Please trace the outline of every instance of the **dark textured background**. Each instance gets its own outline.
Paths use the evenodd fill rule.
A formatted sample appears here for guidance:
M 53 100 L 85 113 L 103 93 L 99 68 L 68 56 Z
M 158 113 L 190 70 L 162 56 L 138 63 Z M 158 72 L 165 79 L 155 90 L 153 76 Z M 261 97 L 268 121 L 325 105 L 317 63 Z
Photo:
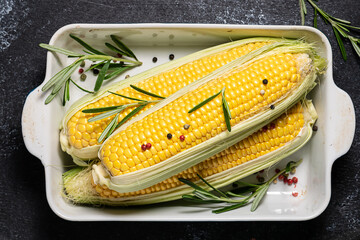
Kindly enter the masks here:
M 0 162 L 0 239 L 77 239 L 98 237 L 118 239 L 130 239 L 134 238 L 149 239 L 276 239 L 360 239 L 360 218 L 359 189 L 360 149 L 359 128 L 357 128 L 353 145 L 349 152 L 334 163 L 332 173 L 332 195 L 330 203 L 325 212 L 315 219 L 303 222 L 284 222 L 178 223 L 122 222 L 90 222 L 82 223 L 65 221 L 56 216 L 49 207 L 45 195 L 44 169 L 39 160 L 28 153 L 23 142 L 21 132 L 21 111 L 27 94 L 42 82 L 45 75 L 46 55 L 45 51 L 39 51 L 38 42 L 48 42 L 55 31 L 64 25 L 72 23 L 140 23 L 144 22 L 181 23 L 254 24 L 258 25 L 281 24 L 300 24 L 298 0 L 230 0 L 226 1 L 204 0 L 195 1 L 187 0 L 156 1 L 152 0 L 145 1 L 137 0 L 111 1 L 102 0 L 92 1 L 40 1 L 0 0 Z M 319 27 L 328 37 L 334 49 L 334 79 L 337 85 L 349 93 L 354 103 L 358 116 L 360 77 L 360 61 L 348 42 L 344 43 L 348 54 L 348 60 L 344 62 L 337 47 L 331 28 L 320 21 Z M 319 5 L 328 12 L 351 21 L 356 25 L 360 26 L 360 0 L 320 0 Z M 312 10 L 305 24 L 312 25 Z

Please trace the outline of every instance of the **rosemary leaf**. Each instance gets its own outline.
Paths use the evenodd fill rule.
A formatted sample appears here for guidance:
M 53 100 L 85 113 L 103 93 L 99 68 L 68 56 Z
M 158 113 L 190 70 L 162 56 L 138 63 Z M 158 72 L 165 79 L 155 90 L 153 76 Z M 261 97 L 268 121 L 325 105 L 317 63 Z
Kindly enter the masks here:
M 120 68 L 110 73 L 105 76 L 104 80 L 107 80 L 112 78 L 132 68 L 133 67 L 135 66 L 123 66 L 125 67 L 120 67 Z
M 334 17 L 330 15 L 329 16 L 330 18 L 338 22 L 340 22 L 346 24 L 351 24 L 351 22 L 349 22 L 349 21 Z
M 127 115 L 117 124 L 116 128 L 117 128 L 123 124 L 129 119 L 137 113 L 147 105 L 148 104 L 145 104 L 141 105 L 136 108 Z
M 102 119 L 107 118 L 115 114 L 119 113 L 127 107 L 120 107 L 122 108 L 117 108 L 113 110 L 108 111 L 104 113 L 98 115 L 89 119 L 88 118 L 88 122 L 94 122 Z
M 66 83 L 67 91 L 67 101 L 71 100 L 70 99 L 70 77 Z
M 57 52 L 68 56 L 71 57 L 80 57 L 84 55 L 80 54 L 79 54 L 75 52 L 65 49 L 42 43 L 40 43 L 39 46 L 43 48 L 53 52 Z
M 346 24 L 339 23 L 338 25 L 344 26 L 350 28 L 358 30 L 360 30 L 360 27 L 358 27 Z
M 55 74 L 42 88 L 42 91 L 46 91 L 52 87 L 65 73 L 66 75 L 66 73 L 71 67 L 71 65 L 70 65 L 66 67 Z
M 75 36 L 72 34 L 70 34 L 71 39 L 72 38 L 88 50 L 93 53 L 99 55 L 108 55 L 92 47 L 85 42 L 79 38 Z
M 46 98 L 45 103 L 46 104 L 50 103 L 55 97 L 57 94 L 51 94 Z
M 111 44 L 106 42 L 105 45 L 111 50 L 122 55 L 128 56 L 131 57 L 131 55 L 117 48 Z
M 249 193 L 254 192 L 257 188 L 246 186 L 238 188 L 237 188 L 227 192 L 226 194 L 229 195 L 235 194 L 236 195 L 241 195 Z
M 96 54 L 87 50 L 84 50 L 82 51 L 90 55 L 94 55 Z
M 191 113 L 195 111 L 212 100 L 216 97 L 222 92 L 220 90 L 219 92 L 206 99 L 198 104 L 188 111 L 188 113 Z
M 91 70 L 100 66 L 100 64 L 103 68 L 103 64 L 107 61 L 103 60 L 105 61 L 102 61 L 98 63 L 91 66 L 87 69 L 86 70 L 85 72 L 87 72 Z
M 104 65 L 100 71 L 95 84 L 94 91 L 97 92 L 101 87 L 105 77 L 105 75 L 109 67 L 110 63 L 110 61 L 107 61 L 105 65 Z
M 66 90 L 67 92 L 66 87 L 66 83 L 64 89 L 63 94 L 63 98 L 62 105 L 65 106 L 66 104 L 67 99 L 66 94 Z
M 289 173 L 291 171 L 291 167 L 293 163 L 291 160 L 290 162 L 288 162 L 285 168 L 285 173 Z
M 133 85 L 131 85 L 129 86 L 137 91 L 150 96 L 158 98 L 164 99 L 166 98 L 153 93 L 147 91 Z
M 356 42 L 352 37 L 350 38 L 349 38 L 352 45 L 355 51 L 360 58 L 360 49 L 359 44 L 358 46 Z
M 95 92 L 87 90 L 83 88 L 77 84 L 70 78 L 70 80 L 76 87 L 85 92 L 92 94 L 96 93 Z
M 252 212 L 256 210 L 264 196 L 265 196 L 270 185 L 268 184 L 266 184 L 262 186 L 258 191 L 255 197 L 253 203 L 252 201 L 251 212 Z
M 347 59 L 346 51 L 342 40 L 340 35 L 339 34 L 338 30 L 334 27 L 333 26 L 333 30 L 336 37 L 336 39 L 338 43 L 338 45 L 340 49 L 343 59 L 346 61 Z
M 116 127 L 116 124 L 118 121 L 120 113 L 119 113 L 113 118 L 117 120 L 114 120 L 114 123 L 106 135 L 106 137 L 104 138 L 108 138 L 114 131 Z
M 125 67 L 123 62 L 119 62 L 121 63 L 110 63 L 109 68 L 109 70 L 114 70 L 115 68 L 115 71 L 119 69 L 120 68 Z M 102 68 L 106 62 L 107 61 L 103 61 L 101 62 L 100 62 L 91 66 L 91 67 L 86 70 L 86 72 L 91 70 L 95 68 Z M 133 66 L 126 66 L 129 67 L 135 67 Z
M 63 98 L 63 106 L 65 106 L 67 101 L 71 100 L 70 99 L 69 84 L 70 81 L 68 79 L 65 84 Z
M 119 108 L 119 106 L 110 106 L 110 107 L 94 108 L 82 110 L 83 113 L 98 113 L 102 112 L 109 111 Z
M 237 204 L 232 205 L 225 207 L 215 210 L 214 210 L 211 212 L 217 214 L 221 213 L 237 209 L 246 205 L 249 203 L 249 199 L 248 198 L 246 199 L 241 202 Z
M 225 193 L 229 196 L 235 197 L 246 198 L 247 196 L 240 194 L 236 194 L 230 191 L 229 191 Z
M 186 179 L 182 178 L 178 178 L 178 180 L 185 184 L 186 184 L 198 191 L 202 192 L 206 192 L 206 190 L 194 183 Z
M 334 25 L 334 26 L 338 31 L 341 35 L 342 36 L 345 38 L 347 38 L 348 34 L 344 32 L 344 30 L 348 32 L 349 32 L 349 30 L 339 25 L 335 24 Z
M 111 129 L 113 129 L 113 126 L 117 124 L 116 123 L 118 120 L 120 113 L 118 113 L 108 125 L 104 130 L 101 135 L 100 135 L 98 139 L 98 143 L 100 143 L 104 140 L 106 136 L 108 136 Z
M 303 8 L 304 4 L 304 0 L 299 0 L 300 9 L 301 19 L 301 24 L 304 25 L 305 25 L 305 19 L 304 6 Z
M 222 102 L 224 105 L 226 109 L 226 113 L 227 112 L 230 119 L 232 119 L 232 118 L 229 106 L 227 100 L 226 102 L 225 93 L 225 86 L 222 90 Z
M 226 194 L 225 194 L 221 191 L 215 188 L 211 185 L 203 178 L 198 174 L 196 175 L 208 186 L 216 192 L 222 196 L 226 198 L 227 198 Z
M 204 202 L 203 200 L 198 198 L 198 197 L 192 195 L 186 194 L 181 196 L 183 197 L 182 198 L 187 201 L 191 202 L 200 203 L 204 203 Z
M 225 121 L 228 131 L 231 132 L 230 115 L 229 117 L 228 112 L 224 103 L 222 105 L 224 116 Z
M 74 71 L 78 68 L 81 63 L 79 62 L 74 62 L 65 74 L 62 76 L 61 77 L 54 86 L 53 91 L 52 89 L 52 94 L 54 94 L 58 92 L 62 87 L 64 84 L 70 77 Z
M 201 199 L 206 202 L 210 202 L 209 201 L 213 202 L 214 200 L 218 202 L 223 202 L 220 200 L 218 200 L 215 198 L 214 197 L 211 193 L 205 192 L 194 191 L 193 194 L 197 197 Z
M 138 60 L 134 53 L 122 42 L 121 42 L 117 36 L 113 35 L 110 36 L 113 42 L 122 50 L 126 53 L 130 55 L 130 57 L 132 57 L 137 60 Z
M 303 11 L 305 15 L 307 14 L 307 10 L 305 2 L 305 0 L 301 0 L 302 2 L 303 7 Z
M 121 94 L 115 93 L 117 92 L 107 91 L 110 93 L 124 98 L 137 101 L 145 102 L 147 100 L 144 100 L 136 98 L 129 97 Z

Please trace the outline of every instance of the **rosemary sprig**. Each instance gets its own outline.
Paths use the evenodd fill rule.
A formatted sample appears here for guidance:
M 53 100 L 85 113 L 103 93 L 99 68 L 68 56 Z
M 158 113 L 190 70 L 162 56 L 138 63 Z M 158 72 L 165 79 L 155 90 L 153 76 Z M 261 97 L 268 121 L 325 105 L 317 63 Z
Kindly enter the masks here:
M 108 92 L 121 97 L 131 100 L 140 101 L 145 101 L 140 99 L 127 96 L 114 92 L 110 91 L 108 91 Z
M 110 73 L 105 76 L 104 80 L 107 80 L 119 75 L 124 72 L 134 67 L 135 66 L 122 66 L 124 67 L 120 67 L 114 71 Z M 109 66 L 109 69 L 111 69 L 111 66 Z
M 164 99 L 166 98 L 161 96 L 147 91 L 133 85 L 130 85 L 130 87 L 139 92 L 143 93 L 143 94 L 158 98 Z
M 222 92 L 222 106 L 225 120 L 228 131 L 231 132 L 231 128 L 230 119 L 232 118 L 231 115 L 230 109 L 225 97 L 225 87 L 224 87 L 221 92 Z
M 65 106 L 66 102 L 70 100 L 70 96 L 69 87 L 70 79 L 68 79 L 65 84 L 64 90 L 63 101 L 63 106 Z
M 208 182 L 199 175 L 198 176 L 203 183 L 211 189 L 206 191 L 206 189 L 192 182 L 182 178 L 179 178 L 180 181 L 195 189 L 194 190 L 192 195 L 188 194 L 183 195 L 182 198 L 185 200 L 198 203 L 227 203 L 231 205 L 211 211 L 217 214 L 240 208 L 249 204 L 252 203 L 251 208 L 252 212 L 256 210 L 269 189 L 270 185 L 275 179 L 282 174 L 287 173 L 301 164 L 302 160 L 300 160 L 296 162 L 290 161 L 286 166 L 286 167 L 267 181 L 261 184 L 253 184 L 241 182 L 235 182 L 243 186 L 241 188 L 226 192 L 220 190 L 214 187 Z M 241 192 L 243 194 L 238 194 L 237 192 Z
M 77 84 L 70 78 L 69 80 L 78 88 L 83 91 L 91 94 L 94 94 L 95 92 L 87 90 L 83 88 Z
M 121 50 L 119 51 L 122 51 L 117 53 L 119 53 L 135 59 L 138 60 L 134 53 L 122 42 L 119 39 L 119 38 L 114 35 L 110 35 L 110 36 L 112 40 Z M 119 50 L 118 48 L 117 50 Z
M 102 113 L 98 115 L 89 119 L 88 118 L 88 122 L 92 122 L 96 121 L 116 115 L 110 122 L 101 134 L 98 140 L 99 143 L 111 135 L 114 131 L 142 109 L 148 104 L 158 102 L 161 100 L 153 100 L 149 101 L 136 98 L 129 97 L 124 95 L 109 91 L 109 93 L 123 97 L 127 99 L 136 101 L 138 102 L 121 105 L 107 107 L 99 108 L 94 108 L 82 110 L 83 113 Z M 129 107 L 133 107 L 134 106 L 138 106 L 128 114 L 118 123 L 119 116 L 122 111 Z
M 86 48 L 89 52 L 86 53 L 90 53 L 90 52 L 97 55 L 108 55 L 92 47 L 85 42 L 79 38 L 73 35 L 74 34 L 69 34 L 69 36 L 79 43 L 81 45 Z
M 313 0 L 299 0 L 300 10 L 301 13 L 302 25 L 306 24 L 305 23 L 305 15 L 307 14 L 305 2 L 306 1 L 314 8 L 314 27 L 317 27 L 317 17 L 319 14 L 326 24 L 329 23 L 332 27 L 335 36 L 341 53 L 344 60 L 347 60 L 347 56 L 343 41 L 343 38 L 349 39 L 356 53 L 360 58 L 360 39 L 350 35 L 351 29 L 360 30 L 360 27 L 352 26 L 350 21 L 337 18 L 325 12 L 316 5 Z
M 212 100 L 219 95 L 222 91 L 219 91 L 219 92 L 211 96 L 198 104 L 193 107 L 193 108 L 188 111 L 188 113 L 191 113 L 195 111 L 203 106 Z
M 114 35 L 110 37 L 117 45 L 121 45 L 123 50 L 127 53 L 125 56 L 129 56 L 135 60 L 111 56 L 96 49 L 91 46 L 84 41 L 72 34 L 68 35 L 85 48 L 84 51 L 87 55 L 78 53 L 58 47 L 42 43 L 39 46 L 50 51 L 60 53 L 72 58 L 77 57 L 75 61 L 58 72 L 43 86 L 42 91 L 47 91 L 52 88 L 50 95 L 46 98 L 45 103 L 46 105 L 52 101 L 62 88 L 64 88 L 64 92 L 63 105 L 70 99 L 69 92 L 69 80 L 72 74 L 73 74 L 83 61 L 87 60 L 94 61 L 101 61 L 90 69 L 101 66 L 101 69 L 94 86 L 94 92 L 90 91 L 84 91 L 90 93 L 96 92 L 101 88 L 103 81 L 114 77 L 133 67 L 141 65 L 142 63 L 138 61 L 136 57 L 131 50 Z M 80 90 L 84 90 L 77 85 L 76 85 Z M 115 53 L 119 53 L 116 50 Z M 127 65 L 123 64 L 127 62 Z M 75 82 L 71 80 L 71 82 Z
M 140 105 L 123 118 L 116 126 L 116 128 L 120 127 L 123 124 L 129 119 L 136 114 L 145 107 L 148 103 L 149 102 L 145 102 L 143 103 L 139 103 Z
M 228 131 L 231 132 L 231 127 L 230 123 L 231 117 L 230 109 L 225 97 L 225 86 L 222 90 L 206 99 L 198 104 L 196 105 L 187 112 L 190 113 L 191 113 L 195 111 L 203 106 L 212 100 L 216 97 L 221 93 L 222 95 L 222 107 L 224 115 L 224 117 Z
M 115 127 L 118 120 L 120 113 L 117 113 L 115 117 L 112 120 L 107 126 L 99 137 L 98 140 L 99 143 L 103 141 L 107 136 L 111 135 L 111 134 L 114 129 L 114 125 Z
M 107 61 L 103 67 L 101 69 L 99 73 L 95 84 L 94 91 L 97 92 L 101 87 L 105 77 L 105 75 L 108 70 L 110 63 L 110 61 Z

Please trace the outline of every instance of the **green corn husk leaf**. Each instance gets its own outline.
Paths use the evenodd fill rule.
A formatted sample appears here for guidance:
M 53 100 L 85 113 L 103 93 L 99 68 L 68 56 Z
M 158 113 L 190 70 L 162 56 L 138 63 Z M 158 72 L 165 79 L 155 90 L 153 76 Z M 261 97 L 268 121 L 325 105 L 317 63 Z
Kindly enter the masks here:
M 97 158 L 97 154 L 100 147 L 98 144 L 81 149 L 77 149 L 69 144 L 69 142 L 66 136 L 66 124 L 72 116 L 81 109 L 89 104 L 93 103 L 106 96 L 110 95 L 109 91 L 116 92 L 121 89 L 128 87 L 160 73 L 174 69 L 175 69 L 189 62 L 229 49 L 256 42 L 262 42 L 267 41 L 271 43 L 281 42 L 285 41 L 280 38 L 258 37 L 260 38 L 252 38 L 235 41 L 227 43 L 206 49 L 200 51 L 156 67 L 147 71 L 118 82 L 112 85 L 102 89 L 95 94 L 89 94 L 74 103 L 67 112 L 60 126 L 60 141 L 62 150 L 68 153 L 75 159 L 79 159 L 88 160 Z
M 275 109 L 266 108 L 259 113 L 239 123 L 231 128 L 231 132 L 224 132 L 198 145 L 177 154 L 165 160 L 150 167 L 137 171 L 118 176 L 112 176 L 108 187 L 119 192 L 128 192 L 140 190 L 162 181 L 222 151 L 253 133 L 258 129 L 274 120 L 279 116 L 287 109 L 304 97 L 304 95 L 316 85 L 315 80 L 317 76 L 316 66 L 313 66 L 307 61 L 304 66 L 303 81 L 283 98 L 277 100 Z M 249 64 L 263 58 L 277 54 L 290 52 L 297 53 L 307 53 L 312 54 L 312 47 L 308 44 L 298 41 L 287 41 L 266 46 L 237 59 L 214 72 L 199 80 L 190 84 L 146 111 L 127 122 L 113 133 L 113 136 L 127 128 L 128 126 L 154 112 L 187 93 L 226 73 L 230 69 L 237 67 L 245 68 Z M 110 140 L 111 136 L 103 143 Z
M 69 200 L 75 203 L 119 206 L 142 205 L 170 201 L 180 199 L 183 197 L 190 201 L 202 203 L 204 201 L 199 201 L 192 194 L 195 189 L 185 184 L 168 190 L 135 196 L 116 198 L 104 198 L 98 195 L 91 183 L 93 177 L 96 177 L 98 183 L 104 185 L 109 184 L 110 180 L 106 174 L 105 170 L 95 164 L 91 167 L 86 168 L 82 170 L 71 170 L 63 175 L 63 181 L 64 189 L 67 194 L 65 197 Z M 276 150 L 258 158 L 222 172 L 206 177 L 205 180 L 214 187 L 218 189 L 229 185 L 237 181 L 253 174 L 265 168 L 268 168 L 302 148 L 311 138 L 313 132 L 312 127 L 317 118 L 316 112 L 310 100 L 303 101 L 304 115 L 304 126 L 297 137 Z M 191 184 L 196 184 L 200 191 L 204 190 L 211 191 L 210 187 L 205 184 L 200 180 Z M 94 176 L 91 171 L 95 172 Z

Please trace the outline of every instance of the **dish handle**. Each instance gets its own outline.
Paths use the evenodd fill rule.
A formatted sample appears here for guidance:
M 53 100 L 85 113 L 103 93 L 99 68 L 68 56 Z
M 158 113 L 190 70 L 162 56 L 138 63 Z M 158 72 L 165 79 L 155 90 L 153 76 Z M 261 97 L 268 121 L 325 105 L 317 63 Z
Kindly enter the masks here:
M 21 121 L 22 123 L 22 133 L 25 145 L 29 152 L 33 155 L 41 160 L 44 165 L 44 155 L 46 152 L 45 150 L 48 144 L 46 137 L 44 134 L 45 129 L 47 125 L 45 113 L 44 108 L 48 107 L 43 103 L 43 99 L 41 97 L 41 91 L 39 87 L 31 92 L 27 97 L 23 108 Z
M 331 156 L 333 156 L 331 164 L 338 158 L 347 153 L 351 146 L 354 138 L 355 132 L 355 122 L 356 124 L 355 116 L 355 112 L 353 103 L 349 95 L 344 91 L 336 86 L 336 90 L 330 98 L 331 104 L 328 106 L 331 107 L 329 121 L 329 129 L 333 134 L 329 134 L 330 138 L 329 144 L 331 151 Z

